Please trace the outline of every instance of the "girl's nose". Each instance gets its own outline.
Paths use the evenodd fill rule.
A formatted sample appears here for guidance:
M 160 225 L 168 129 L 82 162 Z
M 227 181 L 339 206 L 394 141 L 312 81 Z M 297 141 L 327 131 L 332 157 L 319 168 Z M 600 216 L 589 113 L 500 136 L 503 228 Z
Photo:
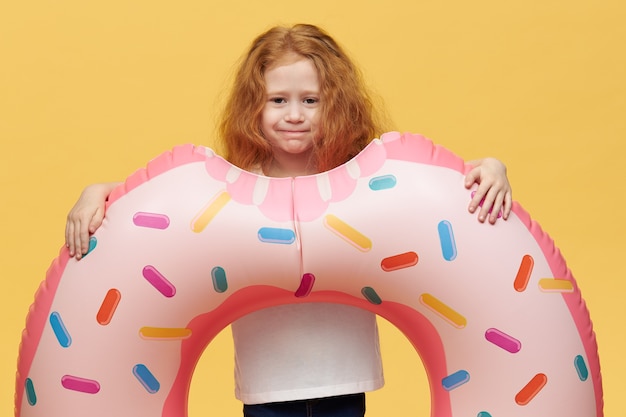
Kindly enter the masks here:
M 293 103 L 293 104 L 289 106 L 287 112 L 284 119 L 290 122 L 300 122 L 304 120 L 304 114 L 301 109 L 299 103 Z

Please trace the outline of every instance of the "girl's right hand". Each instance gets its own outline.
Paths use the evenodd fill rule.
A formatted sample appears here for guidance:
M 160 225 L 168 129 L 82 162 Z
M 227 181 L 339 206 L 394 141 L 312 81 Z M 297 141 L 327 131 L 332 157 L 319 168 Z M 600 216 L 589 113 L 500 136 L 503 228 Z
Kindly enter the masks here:
M 65 233 L 65 243 L 69 250 L 70 257 L 74 256 L 79 259 L 88 252 L 90 235 L 93 234 L 102 223 L 105 215 L 105 203 L 107 198 L 111 192 L 119 183 L 108 183 L 94 184 L 86 187 L 81 194 L 78 200 L 68 214 Z

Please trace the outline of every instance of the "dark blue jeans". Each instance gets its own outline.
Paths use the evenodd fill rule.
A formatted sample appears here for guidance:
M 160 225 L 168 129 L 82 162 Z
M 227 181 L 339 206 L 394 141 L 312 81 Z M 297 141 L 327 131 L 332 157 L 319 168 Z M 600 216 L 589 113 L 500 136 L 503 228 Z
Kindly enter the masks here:
M 363 417 L 365 414 L 365 393 L 314 399 L 283 402 L 270 403 L 254 405 L 244 405 L 243 409 L 244 417 Z

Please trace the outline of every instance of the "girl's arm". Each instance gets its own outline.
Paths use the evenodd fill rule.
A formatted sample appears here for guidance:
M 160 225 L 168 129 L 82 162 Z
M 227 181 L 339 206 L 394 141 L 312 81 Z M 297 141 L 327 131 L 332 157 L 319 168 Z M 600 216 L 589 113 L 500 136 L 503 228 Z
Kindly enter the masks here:
M 488 219 L 491 224 L 495 223 L 501 210 L 503 219 L 508 219 L 512 206 L 512 191 L 506 173 L 506 166 L 500 161 L 494 158 L 485 158 L 483 159 L 467 162 L 474 167 L 466 174 L 465 187 L 470 188 L 475 184 L 479 184 L 476 192 L 469 205 L 468 209 L 472 214 L 482 205 L 479 211 L 478 219 L 481 223 Z
M 102 223 L 105 213 L 105 203 L 107 198 L 114 188 L 121 183 L 115 182 L 101 183 L 88 186 L 84 189 L 79 198 L 67 216 L 65 235 L 66 246 L 68 247 L 70 257 L 75 256 L 79 259 L 88 252 L 90 235 L 93 234 Z

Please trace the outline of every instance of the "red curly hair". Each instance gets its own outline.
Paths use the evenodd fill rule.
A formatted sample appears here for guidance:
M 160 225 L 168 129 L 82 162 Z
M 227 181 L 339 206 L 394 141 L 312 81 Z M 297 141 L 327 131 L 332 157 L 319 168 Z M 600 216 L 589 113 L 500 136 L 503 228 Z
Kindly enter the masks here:
M 220 125 L 220 134 L 225 150 L 225 156 L 231 163 L 244 169 L 267 166 L 272 158 L 272 148 L 263 136 L 260 127 L 262 112 L 266 101 L 264 72 L 278 64 L 288 55 L 295 54 L 311 60 L 318 72 L 320 87 L 321 110 L 319 130 L 314 145 L 313 153 L 314 163 L 319 172 L 326 171 L 344 163 L 361 151 L 371 140 L 381 134 L 380 117 L 364 84 L 361 73 L 342 49 L 326 32 L 316 26 L 305 24 L 297 24 L 291 27 L 277 26 L 258 36 L 253 42 L 236 73 L 230 96 L 226 103 Z

